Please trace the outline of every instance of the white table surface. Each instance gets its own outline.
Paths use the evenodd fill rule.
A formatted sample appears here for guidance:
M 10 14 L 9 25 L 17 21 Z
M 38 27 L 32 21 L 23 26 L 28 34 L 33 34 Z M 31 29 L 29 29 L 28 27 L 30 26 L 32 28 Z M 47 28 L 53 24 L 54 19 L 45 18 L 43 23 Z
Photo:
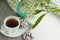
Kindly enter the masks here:
M 39 24 L 35 29 L 31 30 L 31 32 L 34 38 L 33 40 L 60 40 L 60 16 L 52 14 L 47 14 Z M 32 23 L 34 23 L 36 18 L 40 15 L 37 15 L 35 19 L 30 21 Z

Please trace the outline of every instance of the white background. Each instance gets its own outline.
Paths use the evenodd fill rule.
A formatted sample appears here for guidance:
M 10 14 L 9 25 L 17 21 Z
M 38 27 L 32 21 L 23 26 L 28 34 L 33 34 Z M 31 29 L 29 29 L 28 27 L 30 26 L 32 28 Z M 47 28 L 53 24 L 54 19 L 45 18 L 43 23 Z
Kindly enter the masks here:
M 57 14 L 48 13 L 42 20 L 39 24 L 35 29 L 31 30 L 31 32 L 34 38 L 33 40 L 60 40 L 60 16 L 56 15 Z M 36 19 L 30 20 L 29 20 L 33 25 L 34 23 L 39 16 L 44 13 L 46 12 L 43 12 L 39 14 L 34 18 Z M 52 0 L 53 1 L 55 2 L 56 1 Z M 58 5 L 59 5 L 59 4 L 58 3 Z
M 50 13 L 48 13 L 42 20 L 39 24 L 35 29 L 31 30 L 31 32 L 34 38 L 33 40 L 60 40 L 60 16 Z M 32 24 L 36 21 L 34 20 L 37 19 L 39 16 L 39 13 L 35 18 L 35 19 L 32 20 L 31 21 Z M 45 13 L 43 12 L 41 13 L 40 14 Z

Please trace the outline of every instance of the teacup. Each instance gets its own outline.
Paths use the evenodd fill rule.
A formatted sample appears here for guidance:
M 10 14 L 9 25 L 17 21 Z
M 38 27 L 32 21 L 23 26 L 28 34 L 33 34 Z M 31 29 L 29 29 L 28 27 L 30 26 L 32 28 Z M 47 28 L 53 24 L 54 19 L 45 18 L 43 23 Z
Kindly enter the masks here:
M 20 19 L 18 17 L 14 16 L 9 16 L 7 17 L 6 17 L 2 26 L 2 29 L 1 29 L 4 33 L 11 34 L 12 34 L 19 29 L 20 23 Z
M 18 18 L 20 17 L 13 16 L 9 16 L 5 18 L 3 24 L 2 24 L 0 32 L 6 36 L 9 37 L 16 37 L 20 36 L 26 32 L 27 30 L 28 32 L 28 24 L 27 20 L 23 19 Z

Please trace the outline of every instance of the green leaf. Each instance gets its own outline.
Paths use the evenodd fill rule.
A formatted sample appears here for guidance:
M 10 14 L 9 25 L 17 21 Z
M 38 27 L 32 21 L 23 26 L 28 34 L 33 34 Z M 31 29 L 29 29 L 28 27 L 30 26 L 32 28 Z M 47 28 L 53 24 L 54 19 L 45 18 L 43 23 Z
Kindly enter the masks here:
M 45 10 L 35 10 L 36 13 L 34 15 L 38 14 L 43 11 Z
M 41 2 L 40 5 L 42 7 L 46 6 L 45 5 L 45 4 Z
M 43 0 L 36 0 L 40 2 Z
M 52 0 L 45 0 L 48 5 L 51 1 Z
M 40 16 L 32 27 L 33 30 L 39 23 L 46 14 L 44 14 Z
M 50 9 L 57 9 L 57 7 L 53 7 Z
M 51 9 L 51 12 L 60 13 L 60 9 Z

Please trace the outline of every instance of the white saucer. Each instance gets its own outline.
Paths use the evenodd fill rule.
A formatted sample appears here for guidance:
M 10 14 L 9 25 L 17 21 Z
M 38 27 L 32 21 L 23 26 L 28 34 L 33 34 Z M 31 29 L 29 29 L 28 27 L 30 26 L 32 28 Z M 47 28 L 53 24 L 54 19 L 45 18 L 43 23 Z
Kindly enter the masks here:
M 1 33 L 6 36 L 9 37 L 17 37 L 21 35 L 27 31 L 28 29 L 28 27 L 24 27 L 26 28 L 22 28 L 16 31 L 11 34 L 7 33 L 9 32 L 3 31 L 1 29 Z M 3 26 L 0 28 L 3 29 Z

